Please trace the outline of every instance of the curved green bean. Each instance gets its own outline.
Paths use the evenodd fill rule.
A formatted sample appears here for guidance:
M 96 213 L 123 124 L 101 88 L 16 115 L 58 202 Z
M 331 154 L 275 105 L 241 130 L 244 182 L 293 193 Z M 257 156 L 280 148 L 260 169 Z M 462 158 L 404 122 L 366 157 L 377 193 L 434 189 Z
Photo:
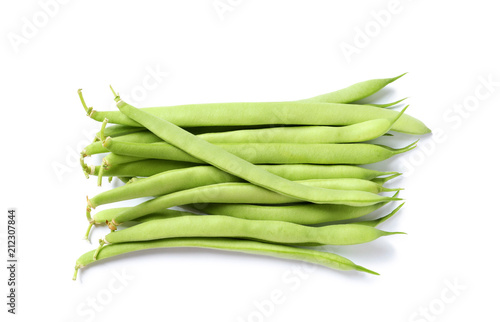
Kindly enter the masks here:
M 371 95 L 377 92 L 389 84 L 395 81 L 405 75 L 406 73 L 392 78 L 380 79 L 374 79 L 361 82 L 352 85 L 346 88 L 333 92 L 321 95 L 311 98 L 299 101 L 300 102 L 326 102 L 349 103 L 362 99 Z
M 262 129 L 244 130 L 214 133 L 208 133 L 199 135 L 200 138 L 212 143 L 351 143 L 367 141 L 377 138 L 389 131 L 393 125 L 404 113 L 408 106 L 406 106 L 395 119 L 390 121 L 386 119 L 376 119 L 350 125 L 338 127 L 312 126 L 281 127 Z
M 147 249 L 177 247 L 187 247 L 206 248 L 233 251 L 303 261 L 313 263 L 337 270 L 355 270 L 377 275 L 379 274 L 356 264 L 344 257 L 332 253 L 281 245 L 265 243 L 255 241 L 223 238 L 178 238 L 143 242 L 125 243 L 107 246 L 102 248 L 96 260 L 92 259 L 95 251 L 90 251 L 82 255 L 76 262 L 73 278 L 75 280 L 79 269 L 95 263 L 103 259 L 123 254 Z
M 378 119 L 341 127 L 315 126 L 280 127 L 261 129 L 229 131 L 231 132 L 207 133 L 198 136 L 211 143 L 235 143 L 239 144 L 246 143 L 347 143 L 361 142 L 371 140 L 376 138 L 387 132 L 390 128 L 390 122 L 385 119 Z

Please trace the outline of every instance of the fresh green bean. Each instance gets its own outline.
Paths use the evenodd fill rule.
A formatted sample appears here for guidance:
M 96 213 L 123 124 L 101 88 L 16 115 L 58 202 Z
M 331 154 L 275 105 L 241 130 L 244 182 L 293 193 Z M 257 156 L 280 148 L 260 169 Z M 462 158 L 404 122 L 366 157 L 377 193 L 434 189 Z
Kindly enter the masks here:
M 136 222 L 141 223 L 159 219 L 171 218 L 189 215 L 194 215 L 190 212 L 168 209 L 163 209 L 156 212 L 134 219 L 134 221 L 130 221 L 131 223 Z M 132 207 L 116 207 L 103 210 L 95 214 L 94 218 L 95 224 L 106 224 L 106 221 L 112 220 L 112 218 L 122 212 L 131 208 Z
M 216 143 L 227 143 L 264 142 L 279 143 L 283 142 L 294 143 L 336 142 L 340 143 L 345 142 L 359 142 L 374 139 L 387 132 L 402 114 L 403 115 L 406 108 L 404 108 L 397 116 L 394 120 L 390 121 L 383 119 L 372 120 L 348 126 L 340 127 L 293 127 L 255 130 L 246 130 L 217 133 L 209 133 L 200 135 L 199 137 L 209 142 Z M 113 139 L 115 142 L 146 143 L 151 143 L 163 141 L 155 135 L 144 130 L 143 132 L 128 134 Z M 86 147 L 82 152 L 83 157 L 95 154 L 108 152 L 106 145 L 111 144 L 111 138 L 107 143 L 95 142 Z M 174 153 L 167 149 L 165 154 L 182 155 L 181 159 L 175 158 L 174 160 L 188 161 L 194 159 L 174 148 Z M 105 124 L 108 120 L 104 120 L 104 125 L 100 137 L 104 139 Z M 107 157 L 103 162 L 106 168 L 110 162 Z M 119 154 L 120 145 L 113 150 Z M 140 157 L 140 150 L 132 156 Z M 82 165 L 84 172 L 88 172 L 87 168 Z M 154 149 L 154 146 L 149 146 L 149 149 Z M 101 179 L 97 180 L 100 184 Z
M 406 152 L 416 147 L 417 140 L 406 147 L 396 149 L 381 145 L 361 143 L 327 144 L 306 144 L 284 143 L 245 143 L 213 144 L 230 153 L 233 157 L 235 156 L 254 164 L 369 164 L 385 160 L 395 155 Z M 140 143 L 119 142 L 112 138 L 108 137 L 103 144 L 105 148 L 116 154 L 139 158 L 171 160 L 204 164 L 204 161 L 170 144 L 163 142 L 146 144 Z M 109 158 L 105 158 L 108 165 L 112 163 Z
M 121 155 L 114 153 L 108 153 L 103 159 L 100 167 L 99 168 L 97 183 L 98 186 L 101 186 L 104 170 L 106 170 L 117 164 L 121 164 L 133 162 L 137 161 L 146 160 L 142 157 L 138 157 L 127 155 Z M 89 174 L 95 173 L 95 167 L 91 166 L 90 167 L 82 165 L 84 173 L 89 172 Z M 125 143 L 126 144 L 140 144 L 138 143 Z M 149 144 L 154 144 L 153 142 Z M 123 143 L 125 142 L 121 142 L 119 143 Z
M 102 192 L 89 200 L 88 204 L 90 208 L 95 208 L 101 205 L 126 200 L 137 198 L 163 195 L 178 191 L 189 189 L 196 187 L 227 182 L 243 182 L 241 178 L 231 175 L 212 166 L 197 166 L 169 171 L 138 181 L 132 185 L 126 185 Z M 322 166 L 327 170 L 323 173 L 315 171 L 318 166 L 307 167 L 302 165 L 297 166 L 293 165 L 279 166 L 268 165 L 263 167 L 268 171 L 290 180 L 325 179 L 331 179 L 333 184 L 337 183 L 336 189 L 343 190 L 355 190 L 366 191 L 376 193 L 387 191 L 392 191 L 375 182 L 361 179 L 349 178 L 333 178 L 326 176 L 333 171 L 328 171 L 329 166 Z M 302 168 L 305 171 L 297 171 Z
M 339 221 L 358 218 L 366 215 L 382 207 L 385 203 L 379 203 L 374 205 L 361 207 L 355 207 L 343 205 L 328 205 L 306 204 L 278 205 L 231 204 L 213 203 L 198 206 L 194 205 L 193 207 L 211 215 L 221 215 L 254 220 L 276 220 L 298 224 L 309 225 Z
M 103 240 L 104 244 L 112 244 L 174 238 L 197 237 L 224 237 L 248 239 L 283 244 L 336 245 L 352 245 L 366 243 L 381 237 L 396 234 L 401 234 L 401 232 L 391 232 L 383 231 L 367 225 L 361 225 L 354 223 L 312 227 L 287 222 L 251 220 L 225 216 L 204 216 L 194 215 L 154 220 L 139 224 L 132 227 L 107 234 Z
M 183 130 L 177 126 L 167 121 L 158 118 L 146 112 L 140 110 L 122 101 L 118 95 L 115 99 L 118 108 L 129 117 L 139 122 L 145 127 L 158 136 L 175 147 L 182 148 L 185 152 L 222 170 L 246 180 L 251 183 L 287 196 L 315 203 L 330 203 L 334 204 L 339 203 L 350 205 L 359 206 L 385 201 L 380 199 L 380 196 L 364 192 L 351 192 L 347 193 L 343 191 L 331 190 L 308 186 L 282 178 L 256 166 L 234 155 Z
M 200 138 L 212 143 L 222 143 L 226 144 L 231 143 L 334 143 L 350 143 L 361 142 L 371 140 L 379 137 L 386 133 L 391 128 L 391 122 L 385 119 L 375 119 L 351 125 L 339 127 L 313 126 L 284 127 L 250 130 L 244 130 L 215 133 L 210 133 L 199 135 Z
M 146 159 L 138 161 L 125 163 L 111 166 L 107 169 L 103 169 L 103 176 L 127 176 L 148 177 L 167 171 L 195 166 L 199 166 L 199 164 L 175 161 L 152 159 Z M 98 175 L 101 166 L 95 166 L 92 175 Z
M 351 125 L 338 127 L 324 126 L 308 126 L 282 127 L 258 129 L 250 129 L 200 134 L 199 137 L 211 143 L 321 143 L 351 143 L 367 141 L 380 137 L 390 130 L 391 126 L 397 119 L 390 121 L 386 119 L 375 119 Z M 148 143 L 161 142 L 162 140 L 155 135 L 147 131 L 123 135 L 113 139 L 121 142 Z M 85 156 L 109 152 L 100 142 L 93 142 L 85 148 L 82 152 Z M 402 115 L 406 108 L 399 113 Z
M 374 79 L 361 82 L 352 85 L 346 88 L 333 92 L 321 95 L 307 99 L 301 101 L 303 102 L 327 102 L 346 103 L 350 103 L 362 99 L 371 95 L 377 92 L 389 84 L 395 81 L 406 74 L 406 73 L 393 78 L 379 79 Z
M 275 172 L 274 173 L 282 177 L 290 177 L 296 173 L 305 173 L 311 178 L 355 178 L 369 180 L 377 179 L 376 183 L 383 184 L 394 177 L 401 175 L 401 173 L 395 172 L 388 172 L 378 171 L 357 166 L 345 165 L 327 165 L 296 164 L 292 165 L 258 165 L 268 171 L 272 168 Z M 144 160 L 114 165 L 103 172 L 103 176 L 129 176 L 147 177 L 167 171 L 195 166 L 199 166 L 199 164 L 155 159 L 144 159 Z M 100 166 L 95 166 L 92 174 L 95 175 L 99 172 Z M 382 176 L 388 176 L 384 178 L 376 178 Z
M 394 119 L 399 112 L 367 105 L 317 103 L 227 103 L 226 104 L 188 105 L 173 107 L 143 108 L 142 110 L 162 119 L 182 127 L 211 126 L 243 126 L 279 124 L 294 125 L 350 125 L 374 119 L 384 118 L 390 120 Z M 392 130 L 410 134 L 425 134 L 431 131 L 421 122 L 405 113 L 394 125 Z M 95 112 L 94 117 L 101 122 L 105 118 L 109 119 L 110 123 L 128 123 L 128 125 L 136 125 L 140 123 L 130 121 L 121 113 L 114 111 Z
M 199 165 L 201 161 L 192 157 L 181 151 L 165 144 L 163 144 L 160 150 L 151 152 L 153 147 L 138 146 L 125 144 L 120 143 L 117 148 L 125 149 L 124 152 L 136 155 L 140 155 L 141 151 L 140 149 L 144 149 L 153 155 L 173 158 L 177 155 L 176 159 L 197 161 L 196 163 L 185 161 L 177 161 L 188 166 Z M 109 170 L 119 165 L 135 162 L 144 161 L 152 161 L 145 157 L 124 155 L 113 153 L 109 153 L 102 161 L 104 166 L 103 170 L 107 170 L 109 175 L 114 172 Z M 92 175 L 100 173 L 105 174 L 105 171 L 100 172 L 101 166 L 93 166 L 89 167 L 83 164 L 83 158 L 82 161 L 82 166 L 85 172 Z M 251 151 L 250 149 L 234 147 L 232 149 L 240 149 L 242 153 L 246 154 L 250 157 L 256 157 Z M 150 173 L 151 172 L 143 168 L 142 172 Z M 166 159 L 165 162 L 177 162 L 175 161 Z M 279 156 L 276 157 L 278 160 L 284 158 Z M 404 148 L 412 149 L 412 145 Z M 306 146 L 302 146 L 302 152 Z M 134 150 L 137 146 L 140 150 Z M 326 150 L 320 153 L 325 154 Z M 111 138 L 108 142 L 112 142 Z M 380 150 L 376 146 L 375 149 Z M 303 157 L 307 159 L 307 155 Z M 161 159 L 153 159 L 157 161 Z M 261 150 L 263 147 L 261 144 Z M 279 149 L 277 152 L 279 155 Z M 154 171 L 153 167 L 151 171 Z M 390 152 L 390 150 L 385 152 Z
M 301 200 L 285 196 L 254 185 L 249 183 L 223 183 L 211 185 L 203 186 L 176 192 L 149 200 L 118 214 L 108 225 L 110 229 L 115 230 L 116 226 L 124 222 L 129 221 L 159 210 L 181 205 L 205 203 L 225 203 L 276 204 L 297 203 L 301 202 Z M 370 192 L 353 190 L 332 190 L 339 187 L 338 180 L 332 179 L 318 179 L 314 180 L 308 180 L 298 181 L 296 182 L 307 186 L 320 187 L 328 191 L 335 191 L 342 195 L 347 201 L 336 201 L 337 204 L 343 204 L 355 206 L 364 206 L 392 200 L 400 200 L 399 198 L 393 197 L 381 196 Z M 87 218 L 92 222 L 89 211 L 89 206 L 87 209 Z
M 123 136 L 113 137 L 114 140 L 121 142 L 146 143 L 151 143 L 164 141 L 149 131 L 144 130 L 138 132 L 127 134 L 121 135 Z M 94 142 L 85 147 L 82 152 L 83 156 L 88 156 L 96 154 L 105 153 L 110 152 L 103 146 L 102 142 Z M 105 137 L 105 131 L 100 135 Z
M 264 109 L 290 104 L 299 104 L 304 103 L 313 104 L 319 102 L 324 102 L 332 104 L 337 103 L 349 103 L 371 95 L 405 74 L 396 77 L 385 79 L 375 79 L 355 84 L 341 90 L 317 96 L 306 100 L 291 102 L 275 102 L 253 103 L 228 103 L 196 104 L 170 107 L 154 108 L 147 108 L 156 114 L 158 109 L 162 115 L 170 115 L 168 120 L 176 125 L 186 127 L 207 126 L 207 124 L 196 122 L 200 120 L 193 120 L 193 118 L 206 119 L 199 114 L 188 116 L 181 114 L 192 113 L 186 109 L 199 109 L 213 114 L 212 108 L 219 106 L 220 109 L 226 110 L 232 114 L 234 108 L 239 111 L 246 110 L 249 106 L 252 110 L 256 105 Z M 83 106 L 90 117 L 98 121 L 102 121 L 107 118 L 113 123 L 121 124 L 139 127 L 142 126 L 119 112 L 98 112 L 87 106 L 84 100 L 80 89 L 78 93 Z M 307 125 L 347 125 L 345 124 L 338 124 L 296 123 Z M 233 125 L 231 122 L 235 122 L 237 119 L 221 124 L 214 124 L 217 126 Z M 168 114 L 161 113 L 161 109 L 169 109 Z M 173 110 L 180 112 L 180 115 L 172 115 Z M 271 118 L 267 117 L 268 121 L 276 118 L 277 115 Z M 186 123 L 179 123 L 180 120 L 188 122 Z M 304 108 L 308 113 L 310 108 Z M 424 125 L 424 130 L 429 131 Z M 277 118 L 284 119 L 282 116 Z M 282 124 L 278 122 L 273 124 Z M 261 123 L 265 125 L 270 123 Z M 360 123 L 354 122 L 349 124 Z M 246 125 L 244 124 L 235 124 L 238 125 Z M 194 121 L 196 125 L 192 125 Z
M 86 231 L 84 238 L 85 240 L 89 240 L 89 235 L 91 230 L 94 225 L 103 225 L 112 220 L 115 216 L 124 211 L 129 209 L 131 207 L 117 207 L 103 210 L 95 214 Z M 127 223 L 127 224 L 134 223 L 140 223 L 160 219 L 179 217 L 180 216 L 193 215 L 192 213 L 183 211 L 179 211 L 170 209 L 163 209 L 145 216 L 143 216 Z
M 365 221 L 360 221 L 354 222 L 359 225 L 364 225 L 372 227 L 376 227 L 386 221 L 392 217 L 403 207 L 405 203 L 403 202 L 392 211 L 392 212 L 385 216 L 381 217 L 377 219 Z
M 117 137 L 134 133 L 142 132 L 147 130 L 143 127 L 139 127 L 122 125 L 112 125 L 105 128 L 104 133 L 105 138 L 109 136 L 113 137 Z M 101 135 L 101 132 L 97 132 L 99 133 L 96 133 L 96 137 L 100 139 Z
M 127 155 L 122 155 L 114 153 L 109 153 L 103 158 L 103 162 L 101 166 L 102 167 L 106 170 L 111 168 L 111 167 L 115 165 L 129 163 L 133 162 L 146 160 L 147 158 L 131 156 Z
M 76 262 L 73 278 L 75 281 L 78 270 L 103 259 L 123 254 L 148 249 L 178 247 L 186 247 L 207 248 L 240 252 L 303 261 L 313 263 L 337 270 L 355 270 L 372 274 L 379 275 L 377 273 L 355 264 L 347 258 L 332 253 L 281 245 L 265 243 L 255 241 L 223 238 L 178 238 L 143 242 L 125 243 L 107 246 L 102 248 L 96 260 L 92 259 L 95 251 L 90 251 L 82 255 Z
M 369 206 L 359 207 L 354 207 L 342 205 L 319 205 L 302 203 L 289 205 L 273 206 L 269 206 L 245 204 L 217 204 L 187 205 L 186 208 L 193 208 L 197 211 L 202 211 L 210 215 L 221 215 L 235 217 L 244 219 L 267 220 L 277 220 L 306 225 L 330 223 L 358 218 L 368 214 L 380 208 L 389 202 L 385 202 Z M 102 225 L 112 221 L 116 216 L 123 212 L 131 209 L 131 207 L 121 207 L 102 210 L 95 214 L 91 226 L 96 225 Z M 150 220 L 177 217 L 183 215 L 190 215 L 193 213 L 179 211 L 168 209 L 163 209 L 151 214 L 136 218 L 126 223 L 140 222 L 145 222 Z M 400 210 L 401 204 L 395 211 Z M 85 237 L 88 238 L 88 231 Z M 392 216 L 395 212 L 389 214 Z M 393 196 L 397 197 L 398 193 Z
M 349 104 L 307 102 L 272 102 L 268 103 L 221 103 L 185 105 L 165 107 L 143 108 L 142 110 L 162 119 L 181 127 L 228 126 L 245 126 L 279 124 L 310 125 L 349 125 L 369 120 L 384 118 L 392 121 L 399 112 L 373 106 Z M 79 90 L 80 98 L 85 109 L 90 117 L 101 122 L 106 118 L 112 123 L 133 126 L 143 126 L 138 122 L 125 115 L 122 111 L 113 111 L 99 112 L 87 107 Z M 429 129 L 420 121 L 408 115 L 404 114 L 394 125 L 392 130 L 410 134 L 423 134 L 430 133 Z

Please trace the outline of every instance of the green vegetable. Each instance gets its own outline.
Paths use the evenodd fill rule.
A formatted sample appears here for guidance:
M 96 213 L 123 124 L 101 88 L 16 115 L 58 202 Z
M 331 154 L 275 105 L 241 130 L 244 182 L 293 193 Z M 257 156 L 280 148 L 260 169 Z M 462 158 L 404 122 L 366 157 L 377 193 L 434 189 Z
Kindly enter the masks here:
M 112 245 L 103 248 L 100 252 L 96 260 L 92 259 L 95 251 L 90 251 L 82 255 L 76 262 L 73 279 L 75 279 L 79 269 L 103 259 L 123 254 L 147 249 L 179 247 L 191 247 L 216 249 L 240 252 L 303 261 L 318 264 L 330 268 L 340 270 L 355 270 L 377 275 L 379 274 L 356 264 L 346 258 L 332 253 L 281 245 L 265 243 L 255 241 L 223 238 L 173 238 L 169 239 L 141 242 L 135 242 Z

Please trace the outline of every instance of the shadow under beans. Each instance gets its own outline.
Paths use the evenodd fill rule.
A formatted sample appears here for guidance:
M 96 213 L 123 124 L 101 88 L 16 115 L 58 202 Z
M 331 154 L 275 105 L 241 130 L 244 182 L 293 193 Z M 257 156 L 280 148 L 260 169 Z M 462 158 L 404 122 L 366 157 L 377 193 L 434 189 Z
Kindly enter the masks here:
M 357 245 L 335 246 L 331 245 L 323 246 L 326 251 L 332 252 L 348 258 L 352 260 L 357 264 L 362 265 L 366 263 L 384 262 L 394 260 L 395 258 L 395 251 L 393 243 L 394 243 L 396 238 L 404 238 L 406 235 L 396 235 L 394 236 L 387 236 L 368 243 Z

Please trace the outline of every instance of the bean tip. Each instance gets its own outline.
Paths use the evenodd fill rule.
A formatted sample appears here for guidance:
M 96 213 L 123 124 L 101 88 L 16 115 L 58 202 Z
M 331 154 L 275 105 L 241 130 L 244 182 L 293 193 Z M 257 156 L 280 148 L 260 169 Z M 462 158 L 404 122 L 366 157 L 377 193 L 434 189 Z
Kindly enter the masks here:
M 380 274 L 374 271 L 368 269 L 364 267 L 359 265 L 355 265 L 354 269 L 355 268 L 358 271 L 368 273 L 374 275 L 380 275 Z
M 393 82 L 397 80 L 407 74 L 409 72 L 406 72 L 402 74 L 391 79 L 391 82 Z

